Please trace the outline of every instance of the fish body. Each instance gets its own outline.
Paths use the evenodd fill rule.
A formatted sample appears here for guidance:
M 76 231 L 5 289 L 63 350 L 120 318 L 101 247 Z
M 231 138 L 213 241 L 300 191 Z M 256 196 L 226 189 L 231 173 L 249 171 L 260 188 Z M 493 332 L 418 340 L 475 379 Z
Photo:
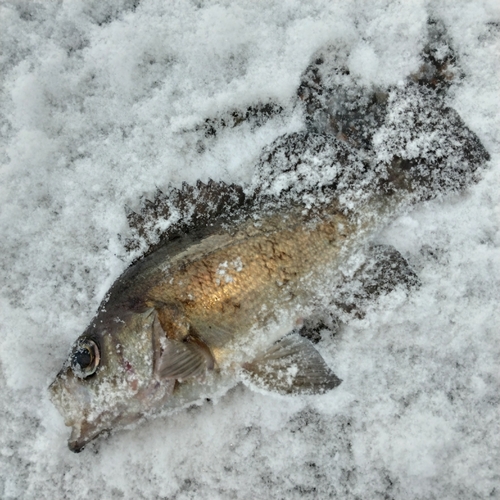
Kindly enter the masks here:
M 259 367 L 252 370 L 251 363 L 265 356 L 268 350 L 310 314 L 318 294 L 315 290 L 322 289 L 335 272 L 335 263 L 341 262 L 359 227 L 340 211 L 328 205 L 323 212 L 307 211 L 302 207 L 240 222 L 234 229 L 222 226 L 179 238 L 131 266 L 112 287 L 93 321 L 76 343 L 72 356 L 51 386 L 52 399 L 65 416 L 66 425 L 74 426 L 69 448 L 78 450 L 104 430 L 134 422 L 142 416 L 161 408 L 181 406 L 205 392 L 210 395 L 207 379 L 212 385 L 215 378 L 233 379 L 247 375 L 258 375 Z M 274 383 L 272 389 L 285 393 L 316 393 L 335 387 L 339 382 L 306 340 L 297 340 L 304 353 L 316 366 L 303 365 L 305 372 L 322 369 L 309 381 Z M 75 352 L 88 341 L 95 343 L 99 350 L 99 367 L 87 377 L 75 375 Z
M 327 57 L 319 57 L 306 72 L 297 96 L 305 103 L 307 123 L 316 124 L 309 131 L 281 136 L 263 152 L 254 181 L 246 190 L 215 183 L 173 190 L 148 205 L 140 214 L 130 215 L 131 224 L 151 249 L 122 274 L 108 292 L 89 326 L 73 345 L 69 356 L 50 388 L 51 398 L 72 430 L 68 447 L 77 452 L 103 431 L 127 425 L 167 408 L 178 409 L 239 381 L 284 394 L 322 394 L 341 383 L 310 342 L 292 331 L 319 306 L 328 306 L 328 290 L 335 290 L 343 263 L 391 216 L 415 202 L 467 186 L 477 168 L 489 158 L 487 152 L 454 111 L 437 102 L 432 92 L 410 83 L 406 89 L 390 89 L 372 99 L 332 104 L 332 93 L 344 76 L 326 63 Z M 159 235 L 157 219 L 169 222 L 169 230 Z M 368 117 L 365 126 L 361 120 L 365 110 Z M 174 223 L 171 213 L 180 214 Z M 348 124 L 343 130 L 340 118 Z

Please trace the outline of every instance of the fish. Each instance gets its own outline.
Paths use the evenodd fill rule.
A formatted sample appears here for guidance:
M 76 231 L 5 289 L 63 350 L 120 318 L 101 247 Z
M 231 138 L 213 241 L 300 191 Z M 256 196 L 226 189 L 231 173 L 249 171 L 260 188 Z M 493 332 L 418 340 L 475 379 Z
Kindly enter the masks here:
M 343 268 L 355 252 L 368 247 L 371 238 L 390 218 L 418 202 L 463 189 L 476 179 L 478 170 L 490 159 L 486 149 L 453 109 L 447 107 L 439 95 L 446 81 L 442 59 L 432 68 L 410 77 L 404 87 L 382 89 L 366 88 L 339 65 L 336 51 L 327 47 L 304 72 L 297 94 L 297 105 L 304 109 L 306 130 L 277 137 L 260 155 L 253 180 L 246 186 L 211 181 L 160 192 L 137 212 L 129 211 L 128 220 L 135 236 L 126 246 L 140 255 L 111 286 L 86 330 L 76 340 L 49 390 L 51 399 L 72 431 L 67 446 L 76 453 L 101 434 L 171 411 L 177 411 L 228 389 L 241 381 L 251 388 L 287 395 L 324 395 L 342 383 L 300 327 L 319 309 L 337 306 L 337 310 L 358 311 L 362 295 L 342 294 Z M 263 105 L 237 116 L 252 117 L 264 108 L 255 127 L 283 108 Z M 370 272 L 360 272 L 365 296 L 382 274 Z M 373 255 L 386 255 L 388 267 L 396 260 L 393 253 L 375 251 Z M 210 136 L 216 135 L 217 123 L 209 121 Z M 412 271 L 401 273 L 415 283 Z M 241 120 L 234 120 L 230 126 L 238 126 Z

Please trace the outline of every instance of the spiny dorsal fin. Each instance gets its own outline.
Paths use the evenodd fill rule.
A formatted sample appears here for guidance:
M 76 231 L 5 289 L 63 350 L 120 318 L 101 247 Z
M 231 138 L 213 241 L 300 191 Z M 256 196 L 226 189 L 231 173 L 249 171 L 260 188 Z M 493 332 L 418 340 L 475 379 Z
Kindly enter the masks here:
M 330 369 L 310 341 L 297 334 L 291 334 L 275 344 L 261 356 L 252 362 L 244 365 L 244 370 L 248 375 L 251 383 L 263 389 L 284 394 L 322 394 L 338 386 L 342 382 Z
M 147 247 L 147 253 L 151 253 L 164 241 L 186 232 L 190 229 L 204 227 L 232 213 L 236 212 L 244 206 L 247 200 L 242 187 L 222 182 L 216 182 L 210 179 L 207 184 L 199 181 L 193 186 L 183 183 L 180 189 L 172 187 L 163 192 L 158 189 L 153 200 L 144 200 L 138 212 L 130 211 L 127 215 L 129 225 L 135 235 L 127 241 L 126 246 L 129 251 Z

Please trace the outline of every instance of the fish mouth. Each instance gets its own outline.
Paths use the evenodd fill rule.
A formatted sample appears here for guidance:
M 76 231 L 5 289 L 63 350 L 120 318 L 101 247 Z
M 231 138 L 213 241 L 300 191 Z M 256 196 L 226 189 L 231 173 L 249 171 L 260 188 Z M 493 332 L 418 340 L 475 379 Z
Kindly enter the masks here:
M 68 446 L 71 451 L 78 453 L 82 451 L 86 445 L 103 433 L 107 433 L 116 428 L 122 428 L 134 423 L 145 415 L 147 411 L 170 395 L 173 387 L 169 385 L 162 385 L 155 381 L 131 398 L 120 402 L 109 402 L 106 408 L 102 408 L 102 401 L 100 406 L 93 401 L 92 394 L 73 377 L 70 371 L 62 371 L 48 388 L 50 399 L 63 418 L 66 426 L 72 428 L 68 442 Z
M 81 445 L 81 444 L 75 441 L 69 441 L 68 444 L 69 450 L 75 453 L 79 453 L 84 450 L 85 444 Z
M 85 421 L 73 425 L 71 434 L 68 440 L 68 447 L 72 452 L 76 453 L 80 453 L 85 447 L 89 443 L 103 433 L 104 433 L 110 430 L 107 428 L 99 428 L 99 426 L 93 425 Z
M 63 418 L 64 422 L 67 427 L 72 427 L 71 435 L 68 441 L 68 446 L 71 451 L 78 453 L 83 450 L 86 445 L 102 433 L 107 431 L 111 428 L 110 421 L 116 420 L 116 416 L 111 416 L 109 412 L 103 412 L 94 419 L 87 421 L 88 412 L 90 408 L 90 398 L 88 392 L 78 385 L 69 371 L 62 371 L 56 378 L 52 384 L 48 388 L 50 399 Z
M 68 440 L 68 448 L 75 453 L 81 452 L 85 446 L 102 434 L 108 434 L 114 429 L 118 428 L 122 429 L 136 422 L 143 417 L 143 413 L 137 411 L 130 413 L 111 411 L 100 414 L 95 420 L 90 421 L 83 419 L 77 422 L 73 422 L 67 425 L 72 427 L 71 435 Z

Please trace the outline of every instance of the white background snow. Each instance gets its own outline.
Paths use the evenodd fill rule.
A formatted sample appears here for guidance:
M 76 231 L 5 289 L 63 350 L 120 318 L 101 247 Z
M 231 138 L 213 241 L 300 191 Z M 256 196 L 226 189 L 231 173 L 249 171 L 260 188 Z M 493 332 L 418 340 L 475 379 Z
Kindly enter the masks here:
M 472 499 L 500 497 L 500 74 L 500 5 L 498 0 L 459 2 L 399 1 L 209 1 L 119 0 L 13 1 L 0 2 L 0 368 L 0 498 L 44 498 L 222 498 Z M 303 129 L 303 118 L 293 104 L 300 76 L 317 50 L 331 43 L 348 48 L 350 71 L 370 84 L 394 85 L 418 68 L 428 17 L 443 19 L 465 75 L 450 91 L 449 101 L 492 154 L 481 181 L 462 194 L 426 204 L 395 220 L 376 240 L 396 246 L 417 271 L 423 285 L 408 295 L 396 291 L 380 299 L 363 319 L 344 325 L 336 337 L 325 336 L 318 349 L 344 383 L 328 395 L 303 399 L 257 394 L 239 385 L 220 400 L 106 438 L 77 455 L 67 449 L 68 430 L 48 398 L 47 389 L 76 337 L 82 332 L 109 286 L 130 262 L 118 234 L 128 235 L 124 205 L 138 207 L 141 198 L 170 183 L 212 179 L 243 183 L 249 180 L 261 149 L 281 134 Z M 285 108 L 283 115 L 254 130 L 245 125 L 221 132 L 214 140 L 193 129 L 207 118 L 261 102 L 276 102 Z

